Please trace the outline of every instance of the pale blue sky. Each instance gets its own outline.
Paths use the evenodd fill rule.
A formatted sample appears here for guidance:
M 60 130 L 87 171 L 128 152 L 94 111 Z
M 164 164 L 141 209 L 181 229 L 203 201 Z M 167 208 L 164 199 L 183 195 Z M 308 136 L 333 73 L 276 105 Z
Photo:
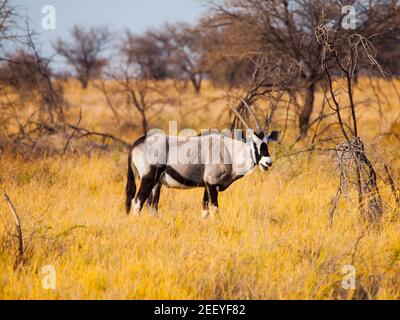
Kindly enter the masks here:
M 88 26 L 97 25 L 108 25 L 118 33 L 128 28 L 137 34 L 148 28 L 160 26 L 167 22 L 185 21 L 186 22 L 195 22 L 205 10 L 205 0 L 11 0 L 11 3 L 20 6 L 24 9 L 25 14 L 29 17 L 36 32 L 41 33 L 39 38 L 43 45 L 43 51 L 47 54 L 52 53 L 51 44 L 56 38 L 60 37 L 67 38 L 71 27 L 76 23 Z M 42 15 L 41 10 L 44 5 L 53 5 L 56 10 L 56 30 L 52 30 L 46 31 L 41 28 Z

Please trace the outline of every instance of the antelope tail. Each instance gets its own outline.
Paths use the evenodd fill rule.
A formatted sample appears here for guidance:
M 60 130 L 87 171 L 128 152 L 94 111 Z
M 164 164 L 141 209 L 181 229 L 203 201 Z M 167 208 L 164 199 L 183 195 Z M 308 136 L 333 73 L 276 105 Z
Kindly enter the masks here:
M 132 166 L 132 155 L 131 151 L 128 158 L 128 170 L 127 174 L 126 193 L 126 200 L 125 205 L 126 213 L 129 214 L 130 212 L 132 199 L 135 197 L 136 189 L 135 178 Z

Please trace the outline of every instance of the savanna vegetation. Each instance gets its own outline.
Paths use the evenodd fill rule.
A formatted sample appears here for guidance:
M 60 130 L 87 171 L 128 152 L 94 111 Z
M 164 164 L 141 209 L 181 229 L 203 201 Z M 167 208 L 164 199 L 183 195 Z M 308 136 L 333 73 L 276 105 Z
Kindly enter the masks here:
M 275 1 L 245 0 L 218 2 L 196 26 L 179 24 L 137 35 L 132 31 L 125 32 L 112 59 L 108 56 L 112 30 L 104 27 L 92 28 L 75 27 L 72 32 L 76 46 L 61 39 L 54 44 L 55 51 L 66 59 L 65 73 L 54 71 L 51 59 L 43 56 L 31 30 L 21 31 L 23 17 L 6 1 L 1 1 L 0 46 L 2 54 L 0 72 L 0 190 L 5 192 L 0 201 L 0 299 L 390 299 L 400 299 L 400 87 L 397 42 L 400 28 L 398 3 L 394 1 L 351 2 L 363 13 L 356 30 L 344 30 L 340 27 L 341 9 L 337 2 L 324 5 L 318 1 Z M 238 181 L 220 196 L 220 214 L 214 219 L 203 219 L 201 215 L 202 189 L 184 190 L 161 189 L 160 213 L 156 219 L 146 208 L 140 217 L 124 214 L 124 199 L 128 151 L 131 143 L 149 129 L 160 128 L 168 132 L 169 121 L 177 121 L 178 129 L 237 128 L 242 126 L 236 114 L 251 121 L 246 104 L 250 105 L 269 130 L 281 130 L 281 141 L 269 148 L 275 164 L 266 174 L 258 170 Z M 54 288 L 46 288 L 47 266 L 53 266 L 56 274 Z M 345 285 L 349 271 L 356 273 L 354 287 Z M 11 51 L 9 41 L 19 44 Z

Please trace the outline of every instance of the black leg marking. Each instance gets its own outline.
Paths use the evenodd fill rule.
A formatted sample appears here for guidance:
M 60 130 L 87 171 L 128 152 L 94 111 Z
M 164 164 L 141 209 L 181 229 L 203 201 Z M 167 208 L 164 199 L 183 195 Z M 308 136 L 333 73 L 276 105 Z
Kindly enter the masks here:
M 135 200 L 136 209 L 139 213 L 142 209 L 144 204 L 149 197 L 154 187 L 159 184 L 159 180 L 161 175 L 165 169 L 164 167 L 155 167 L 151 169 L 151 170 L 146 176 L 142 178 L 140 182 L 140 187 Z M 158 199 L 157 202 L 158 204 Z
M 203 198 L 203 210 L 208 210 L 209 208 L 209 196 L 207 188 L 205 188 Z
M 208 206 L 207 210 L 213 219 L 215 217 L 218 212 L 218 191 L 217 186 L 211 185 L 206 184 L 206 188 L 204 198 L 206 197 L 206 193 L 207 195 L 207 202 Z M 206 216 L 203 215 L 203 217 L 208 217 L 208 213 Z
M 135 199 L 136 204 L 139 201 L 138 206 L 140 206 L 136 208 L 139 212 L 142 209 L 144 204 L 148 198 L 154 186 L 154 179 L 152 178 L 143 178 L 140 183 L 140 187 L 137 195 Z
M 218 208 L 218 193 L 217 188 L 216 186 L 212 186 L 208 185 L 208 190 L 210 202 L 214 207 Z
M 158 210 L 159 199 L 160 197 L 161 183 L 157 183 L 153 188 L 148 198 L 147 203 L 149 208 L 155 209 L 156 213 Z

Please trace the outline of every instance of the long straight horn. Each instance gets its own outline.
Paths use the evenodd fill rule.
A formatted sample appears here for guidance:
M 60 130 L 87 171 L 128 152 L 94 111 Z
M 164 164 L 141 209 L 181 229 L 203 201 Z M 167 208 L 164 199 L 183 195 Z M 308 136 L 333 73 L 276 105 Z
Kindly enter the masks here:
M 238 119 L 245 125 L 246 129 L 252 130 L 251 129 L 251 128 L 248 124 L 243 118 L 241 115 L 232 105 L 228 104 L 229 106 L 235 114 Z
M 253 119 L 254 122 L 257 128 L 258 133 L 259 132 L 262 132 L 262 129 L 258 120 L 254 112 L 253 111 L 244 99 L 241 99 L 242 102 L 248 110 Z

